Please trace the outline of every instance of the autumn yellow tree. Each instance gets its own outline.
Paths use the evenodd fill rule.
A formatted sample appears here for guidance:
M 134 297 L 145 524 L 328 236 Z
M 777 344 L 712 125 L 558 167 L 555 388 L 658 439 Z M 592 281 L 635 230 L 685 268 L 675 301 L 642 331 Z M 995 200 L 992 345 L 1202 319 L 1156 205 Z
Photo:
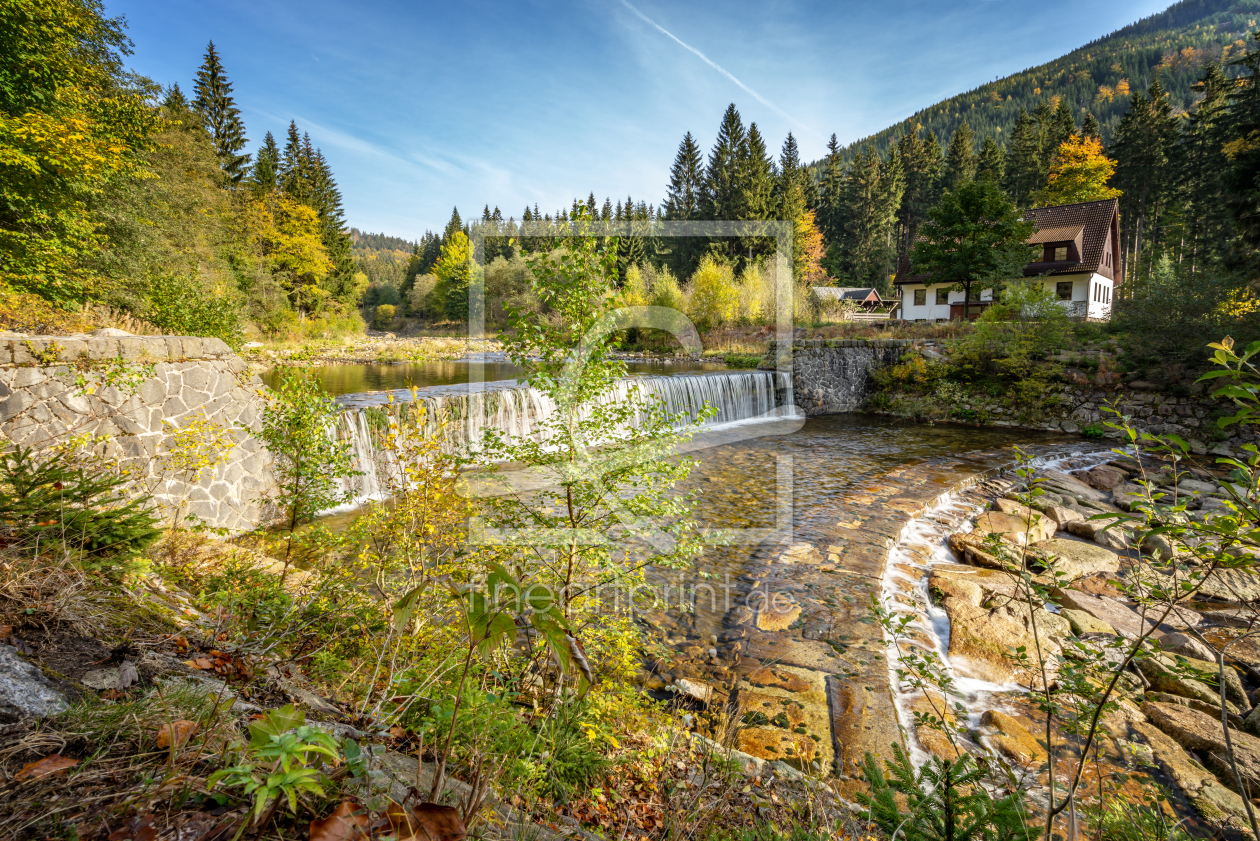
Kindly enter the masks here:
M 794 256 L 795 260 L 794 273 L 798 279 L 811 286 L 823 282 L 827 276 L 822 266 L 822 260 L 825 254 L 824 239 L 816 223 L 815 212 L 809 209 L 794 221 L 794 240 L 798 247 Z
M 316 211 L 278 191 L 272 191 L 257 199 L 250 201 L 241 214 L 240 218 L 248 236 L 254 240 L 268 270 L 279 279 L 296 307 L 303 310 L 314 310 L 327 295 L 320 285 L 332 269 L 332 262 L 321 238 L 321 224 Z
M 1115 171 L 1116 161 L 1104 156 L 1100 141 L 1094 138 L 1083 138 L 1075 134 L 1061 144 L 1052 160 L 1046 187 L 1035 196 L 1036 206 L 1041 207 L 1115 198 L 1121 195 L 1121 190 L 1106 186 Z
M 6 286 L 64 304 L 98 293 L 101 279 L 85 267 L 84 257 L 104 245 L 101 220 L 89 205 L 114 179 L 145 175 L 140 157 L 162 120 L 125 73 L 120 57 L 130 51 L 120 20 L 104 18 L 100 3 L 89 0 L 8 0 L 0 5 L 0 292 Z

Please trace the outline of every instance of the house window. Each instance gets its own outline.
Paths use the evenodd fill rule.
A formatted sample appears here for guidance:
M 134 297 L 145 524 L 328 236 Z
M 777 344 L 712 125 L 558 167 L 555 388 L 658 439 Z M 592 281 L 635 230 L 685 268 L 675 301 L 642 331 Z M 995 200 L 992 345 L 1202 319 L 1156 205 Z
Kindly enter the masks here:
M 949 291 L 944 288 L 939 288 L 934 290 L 935 304 L 940 305 L 947 305 L 948 303 Z
M 1056 282 L 1056 292 L 1057 296 L 1060 300 L 1069 301 L 1072 299 L 1073 284 L 1070 280 L 1066 282 Z
M 913 304 L 916 306 L 925 306 L 926 304 L 927 289 L 915 289 L 913 292 Z
M 1056 246 L 1054 249 L 1054 255 L 1053 259 L 1056 261 L 1066 261 L 1068 258 L 1068 250 L 1067 246 Z

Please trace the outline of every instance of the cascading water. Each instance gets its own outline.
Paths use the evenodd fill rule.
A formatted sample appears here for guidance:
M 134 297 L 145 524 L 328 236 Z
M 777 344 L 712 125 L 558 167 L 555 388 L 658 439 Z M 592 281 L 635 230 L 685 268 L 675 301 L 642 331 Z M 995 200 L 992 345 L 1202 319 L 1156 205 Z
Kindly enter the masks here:
M 1001 696 L 1025 694 L 1028 689 L 1014 684 L 997 684 L 956 674 L 949 660 L 950 620 L 945 611 L 933 603 L 928 587 L 929 574 L 934 565 L 960 563 L 948 546 L 947 539 L 950 534 L 961 530 L 983 510 L 981 503 L 958 496 L 969 485 L 942 496 L 926 511 L 906 524 L 888 557 L 883 578 L 880 599 L 885 608 L 894 613 L 907 613 L 914 617 L 911 628 L 917 633 L 901 643 L 935 653 L 953 681 L 953 694 L 949 700 L 949 708 L 961 702 L 970 728 L 977 727 L 983 710 L 1002 706 Z M 917 692 L 907 689 L 898 677 L 902 653 L 886 634 L 886 647 L 895 706 L 903 729 L 910 734 L 916 733 L 912 704 Z M 1113 450 L 1086 452 L 1074 449 L 1032 459 L 1033 468 L 1056 469 L 1069 473 L 1082 471 L 1115 457 Z M 910 751 L 915 764 L 922 764 L 928 755 L 914 738 L 910 743 Z
M 511 381 L 416 390 L 414 404 L 409 390 L 343 396 L 340 400 L 345 406 L 332 433 L 350 444 L 361 474 L 351 481 L 350 490 L 356 501 L 383 497 L 384 477 L 394 464 L 394 455 L 380 444 L 388 423 L 387 408 L 423 417 L 419 425 L 425 437 L 436 437 L 447 452 L 476 453 L 486 431 L 496 430 L 511 438 L 542 438 L 546 420 L 556 412 L 556 404 L 542 391 Z M 649 407 L 656 407 L 686 423 L 695 422 L 709 406 L 714 413 L 701 428 L 708 430 L 742 424 L 797 417 L 792 401 L 790 375 L 776 372 L 744 371 L 662 376 L 625 377 L 598 402 L 605 404 L 623 404 L 631 400 L 641 408 L 633 422 L 641 421 Z

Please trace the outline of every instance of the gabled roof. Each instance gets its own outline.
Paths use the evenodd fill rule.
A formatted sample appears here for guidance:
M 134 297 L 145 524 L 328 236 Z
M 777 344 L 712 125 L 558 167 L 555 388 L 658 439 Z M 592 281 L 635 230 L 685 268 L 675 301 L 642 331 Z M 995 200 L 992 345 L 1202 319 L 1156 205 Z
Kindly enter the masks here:
M 1050 270 L 1048 274 L 1059 274 L 1097 271 L 1102 264 L 1105 244 L 1118 210 L 1118 199 L 1105 200 L 1030 209 L 1025 213 L 1024 218 L 1035 223 L 1039 232 L 1074 228 L 1084 229 L 1081 244 L 1081 261 Z M 1065 241 L 1076 237 L 1064 237 L 1060 239 L 1031 239 L 1029 243 L 1042 242 Z
M 1030 263 L 1025 270 L 1025 275 L 1092 273 L 1099 270 L 1102 263 L 1108 236 L 1114 232 L 1117 237 L 1117 250 L 1113 257 L 1113 268 L 1106 270 L 1113 273 L 1117 285 L 1122 281 L 1123 275 L 1118 248 L 1118 198 L 1056 206 L 1028 209 L 1023 218 L 1036 224 L 1036 230 L 1028 241 L 1029 245 L 1057 242 L 1076 241 L 1081 260 L 1046 263 L 1038 261 Z M 903 259 L 894 282 L 898 284 L 928 282 L 930 277 L 920 274 L 912 274 L 908 259 Z
M 869 300 L 882 301 L 876 289 L 872 287 L 865 288 L 851 287 L 816 287 L 813 288 L 814 294 L 820 298 L 829 298 L 835 300 L 844 300 L 865 301 Z

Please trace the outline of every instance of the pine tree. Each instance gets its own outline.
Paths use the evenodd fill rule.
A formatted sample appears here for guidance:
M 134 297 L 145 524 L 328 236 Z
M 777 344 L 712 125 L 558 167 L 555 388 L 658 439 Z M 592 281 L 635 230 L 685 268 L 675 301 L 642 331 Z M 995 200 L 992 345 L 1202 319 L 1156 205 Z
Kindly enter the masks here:
M 823 259 L 823 266 L 832 277 L 840 277 L 839 267 L 832 258 L 833 253 L 837 254 L 843 230 L 843 216 L 842 211 L 844 180 L 844 173 L 841 155 L 836 136 L 833 132 L 828 143 L 828 154 L 825 160 L 818 210 L 816 217 L 819 228 L 823 235 L 825 248 L 827 256 Z
M 1178 129 L 1171 107 L 1161 85 L 1156 79 L 1151 84 L 1146 95 L 1136 94 L 1118 127 L 1109 153 L 1117 162 L 1114 185 L 1123 191 L 1121 199 L 1121 244 L 1126 272 L 1141 272 L 1141 262 L 1149 243 L 1150 231 L 1158 227 L 1162 213 L 1174 195 L 1176 146 Z
M 680 144 L 672 166 L 663 211 L 664 219 L 673 222 L 697 221 L 703 217 L 705 197 L 705 174 L 701 151 L 692 134 L 687 132 Z M 703 239 L 692 237 L 670 237 L 666 240 L 669 250 L 668 262 L 677 276 L 688 277 L 694 271 L 704 247 Z
M 1045 145 L 1043 149 L 1043 157 L 1048 171 L 1049 162 L 1062 143 L 1066 142 L 1072 135 L 1077 133 L 1076 123 L 1066 99 L 1059 97 L 1057 106 L 1046 130 Z
M 847 285 L 876 287 L 883 295 L 891 292 L 890 277 L 895 271 L 897 256 L 897 230 L 898 210 L 902 205 L 906 182 L 900 157 L 894 149 L 883 162 L 872 148 L 866 146 L 856 154 L 845 177 L 840 214 L 843 221 L 843 230 L 838 244 L 829 249 L 826 263 L 834 268 L 833 275 Z
M 1253 47 L 1242 57 L 1230 63 L 1243 69 L 1244 73 L 1230 93 L 1229 116 L 1229 139 L 1232 165 L 1225 173 L 1226 205 L 1236 220 L 1242 247 L 1236 257 L 1236 262 L 1245 267 L 1253 265 L 1256 258 L 1255 250 L 1260 244 L 1260 184 L 1260 106 L 1260 37 L 1253 36 Z
M 1192 272 L 1218 260 L 1221 255 L 1221 245 L 1231 238 L 1231 227 L 1221 211 L 1228 203 L 1225 179 L 1231 165 L 1223 149 L 1230 123 L 1228 116 L 1229 95 L 1232 85 L 1217 62 L 1209 62 L 1193 89 L 1204 97 L 1189 117 L 1184 136 L 1179 164 L 1178 180 L 1186 222 L 1183 251 Z
M 992 135 L 985 137 L 978 159 L 976 178 L 980 180 L 990 180 L 1001 185 L 1005 170 L 1005 153 Z
M 777 215 L 776 192 L 776 174 L 774 162 L 770 156 L 763 137 L 756 124 L 752 123 L 749 127 L 744 158 L 741 164 L 743 175 L 743 195 L 740 203 L 742 207 L 739 218 L 743 221 L 760 222 L 775 219 Z M 755 234 L 740 239 L 739 245 L 742 256 L 748 260 L 771 253 L 774 249 L 773 242 Z
M 197 74 L 195 86 L 195 97 L 191 104 L 211 137 L 221 169 L 227 174 L 229 184 L 234 186 L 240 183 L 247 173 L 250 155 L 241 153 L 247 142 L 244 126 L 232 95 L 232 87 L 225 74 L 212 40 L 208 46 L 203 63 Z
M 453 210 L 452 215 L 445 228 L 441 237 L 441 242 L 443 246 L 451 242 L 454 234 L 463 231 L 463 224 L 456 206 Z
M 917 131 L 901 136 L 898 145 L 898 159 L 902 168 L 905 186 L 900 206 L 897 212 L 897 260 L 899 266 L 907 259 L 920 227 L 927 218 L 929 209 L 937 203 L 940 193 L 940 181 L 943 164 L 942 151 L 935 135 L 929 132 L 925 139 Z
M 183 113 L 190 110 L 190 106 L 178 83 L 174 83 L 168 88 L 165 94 L 163 102 L 163 106 L 169 113 Z
M 778 203 L 780 218 L 787 220 L 795 220 L 806 210 L 806 196 L 805 181 L 808 176 L 802 169 L 797 141 L 789 130 L 781 150 L 779 164 L 778 183 L 776 193 Z
M 264 193 L 278 189 L 281 166 L 281 153 L 272 133 L 268 131 L 257 154 L 255 164 L 251 171 L 249 179 L 250 187 L 257 192 Z
M 1098 121 L 1092 113 L 1087 112 L 1083 121 L 1081 131 L 1082 136 L 1095 139 L 1102 139 L 1100 126 Z
M 975 136 L 968 122 L 964 120 L 953 134 L 946 153 L 945 164 L 942 180 L 943 190 L 953 191 L 963 184 L 973 181 L 977 173 L 978 160 L 975 150 Z
M 1033 193 L 1043 185 L 1043 166 L 1041 156 L 1041 140 L 1035 120 L 1022 110 L 1018 116 L 1006 159 L 1004 187 L 1006 193 L 1017 206 L 1026 207 L 1030 203 Z
M 709 155 L 706 171 L 705 217 L 711 220 L 732 221 L 741 219 L 743 214 L 744 184 L 742 164 L 747 158 L 747 134 L 738 111 L 732 102 L 725 111 L 715 143 Z M 738 244 L 732 237 L 712 244 L 729 257 L 735 257 Z
M 321 225 L 321 238 L 333 265 L 324 282 L 324 287 L 337 301 L 348 302 L 354 295 L 354 285 L 355 265 L 352 253 L 352 240 L 345 224 L 342 196 L 322 151 L 316 148 L 311 155 L 313 207 L 318 213 Z
M 286 143 L 281 156 L 279 179 L 280 188 L 294 200 L 305 204 L 311 202 L 310 179 L 310 163 L 304 155 L 302 140 L 294 120 L 288 128 Z

